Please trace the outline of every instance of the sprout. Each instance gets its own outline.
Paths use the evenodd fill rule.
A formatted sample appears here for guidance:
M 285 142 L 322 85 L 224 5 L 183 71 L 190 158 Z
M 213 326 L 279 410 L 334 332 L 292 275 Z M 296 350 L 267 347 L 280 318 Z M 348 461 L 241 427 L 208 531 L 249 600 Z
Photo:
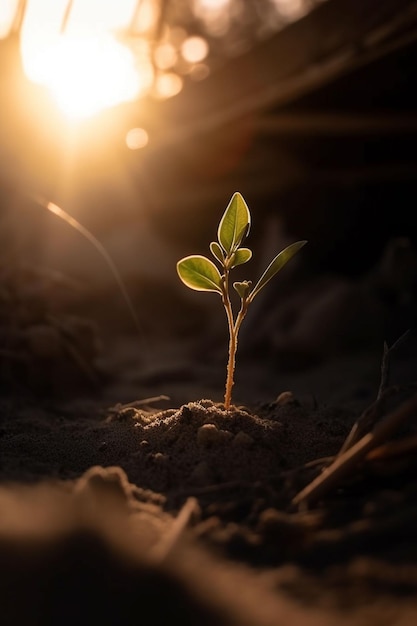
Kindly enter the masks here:
M 210 243 L 210 251 L 220 267 L 220 272 L 216 265 L 209 259 L 200 255 L 190 255 L 177 262 L 177 271 L 180 278 L 185 285 L 193 290 L 215 292 L 221 296 L 227 317 L 229 333 L 229 353 L 224 403 L 226 409 L 230 409 L 234 379 L 234 374 L 239 331 L 248 309 L 249 305 L 263 288 L 273 277 L 307 242 L 299 241 L 290 245 L 276 255 L 267 268 L 253 287 L 251 281 L 234 282 L 233 287 L 240 297 L 240 308 L 237 315 L 234 314 L 230 297 L 229 274 L 232 269 L 249 261 L 252 256 L 252 251 L 248 248 L 240 246 L 249 233 L 251 221 L 250 211 L 245 201 L 240 193 L 236 192 L 232 197 L 220 221 L 217 234 L 218 241 Z

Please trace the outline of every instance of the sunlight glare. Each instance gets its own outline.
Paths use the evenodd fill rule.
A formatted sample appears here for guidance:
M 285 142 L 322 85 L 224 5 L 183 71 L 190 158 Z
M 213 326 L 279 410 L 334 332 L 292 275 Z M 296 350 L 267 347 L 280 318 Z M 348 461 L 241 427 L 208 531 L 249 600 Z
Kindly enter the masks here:
M 158 13 L 156 3 L 152 0 L 141 0 L 135 12 L 134 21 L 132 27 L 135 33 L 145 33 L 153 28 L 158 17 Z
M 194 0 L 193 7 L 194 13 L 196 17 L 204 22 L 206 32 L 207 32 L 216 37 L 224 36 L 228 31 L 230 24 L 231 0 Z
M 74 1 L 72 8 L 67 33 L 72 34 L 80 35 L 96 31 L 114 32 L 128 28 L 134 13 L 137 0 L 104 0 Z
M 79 118 L 88 117 L 101 110 L 115 105 L 121 102 L 132 101 L 137 98 L 144 89 L 148 87 L 151 81 L 151 68 L 143 65 L 140 75 L 136 70 L 133 56 L 129 50 L 109 35 L 102 34 L 93 37 L 77 38 L 65 36 L 56 39 L 55 43 L 39 51 L 37 55 L 24 56 L 24 67 L 29 78 L 48 87 L 61 108 L 70 118 Z
M 116 38 L 116 33 L 123 33 L 129 28 L 137 2 L 133 0 L 120 0 L 116 3 L 102 0 L 73 1 L 63 33 L 62 28 L 67 4 L 66 0 L 29 0 L 21 32 L 21 54 L 25 74 L 31 80 L 46 87 L 51 93 L 61 109 L 69 118 L 74 119 L 89 117 L 102 110 L 124 102 L 133 101 L 150 88 L 154 76 L 147 45 L 133 50 Z
M 17 8 L 18 0 L 0 0 L 0 40 L 8 35 L 13 23 L 13 19 Z

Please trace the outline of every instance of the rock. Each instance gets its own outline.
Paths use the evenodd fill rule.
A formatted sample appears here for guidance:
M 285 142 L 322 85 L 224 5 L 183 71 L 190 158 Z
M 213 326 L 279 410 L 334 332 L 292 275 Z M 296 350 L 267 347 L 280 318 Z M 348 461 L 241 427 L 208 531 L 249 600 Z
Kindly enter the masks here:
M 215 445 L 220 445 L 231 439 L 232 434 L 228 431 L 219 429 L 212 423 L 202 425 L 198 430 L 197 435 L 197 443 L 202 446 L 207 447 Z
M 234 447 L 248 448 L 252 446 L 254 442 L 253 438 L 242 431 L 239 431 L 234 438 L 232 444 Z
M 276 406 L 286 406 L 290 405 L 297 406 L 300 404 L 298 402 L 291 391 L 286 391 L 279 394 L 275 402 Z
M 161 466 L 165 466 L 168 462 L 169 460 L 169 456 L 160 452 L 158 452 L 153 455 L 153 462 L 157 465 Z

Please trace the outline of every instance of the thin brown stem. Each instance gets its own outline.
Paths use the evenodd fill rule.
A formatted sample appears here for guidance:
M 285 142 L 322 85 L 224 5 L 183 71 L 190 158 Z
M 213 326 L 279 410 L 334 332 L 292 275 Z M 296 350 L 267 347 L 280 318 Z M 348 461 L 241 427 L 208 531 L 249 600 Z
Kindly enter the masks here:
M 228 322 L 229 336 L 229 348 L 226 383 L 224 402 L 227 411 L 230 407 L 231 403 L 232 389 L 234 382 L 235 359 L 237 344 L 236 342 L 235 327 L 232 307 L 229 295 L 228 276 L 229 272 L 226 270 L 224 278 L 224 286 L 223 301 L 225 308 Z
M 236 357 L 238 342 L 238 336 L 241 325 L 245 317 L 247 310 L 247 302 L 243 301 L 235 322 L 234 323 L 232 309 L 229 297 L 227 297 L 229 305 L 226 309 L 228 316 L 230 337 L 229 346 L 229 357 L 227 369 L 227 376 L 225 398 L 225 408 L 229 410 L 231 402 L 232 390 L 234 383 L 234 377 Z
M 229 346 L 229 353 L 227 369 L 227 375 L 225 393 L 225 397 L 224 401 L 225 409 L 228 410 L 231 404 L 232 390 L 234 383 L 235 360 L 237 344 L 236 343 L 236 339 L 233 330 L 230 335 Z

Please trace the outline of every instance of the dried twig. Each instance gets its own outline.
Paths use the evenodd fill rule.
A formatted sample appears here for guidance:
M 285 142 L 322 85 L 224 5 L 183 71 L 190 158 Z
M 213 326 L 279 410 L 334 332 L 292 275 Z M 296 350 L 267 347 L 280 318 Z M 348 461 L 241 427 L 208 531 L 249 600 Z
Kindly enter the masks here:
M 292 502 L 292 506 L 297 507 L 306 506 L 319 499 L 338 486 L 343 479 L 347 476 L 370 451 L 380 445 L 400 427 L 402 423 L 417 411 L 417 393 L 413 397 L 402 404 L 392 412 L 379 424 L 375 427 L 374 431 L 366 435 L 340 456 L 320 475 L 295 496 Z
M 367 460 L 372 461 L 376 460 L 379 461 L 400 456 L 417 450 L 417 435 L 403 438 L 401 440 L 393 441 L 379 446 L 371 451 L 367 456 Z
M 147 406 L 160 401 L 166 400 L 170 400 L 170 397 L 166 395 L 157 395 L 159 396 L 148 397 L 148 398 L 136 400 L 125 404 L 119 403 L 109 408 L 108 411 L 110 413 L 118 413 L 123 410 L 129 408 L 135 408 Z

